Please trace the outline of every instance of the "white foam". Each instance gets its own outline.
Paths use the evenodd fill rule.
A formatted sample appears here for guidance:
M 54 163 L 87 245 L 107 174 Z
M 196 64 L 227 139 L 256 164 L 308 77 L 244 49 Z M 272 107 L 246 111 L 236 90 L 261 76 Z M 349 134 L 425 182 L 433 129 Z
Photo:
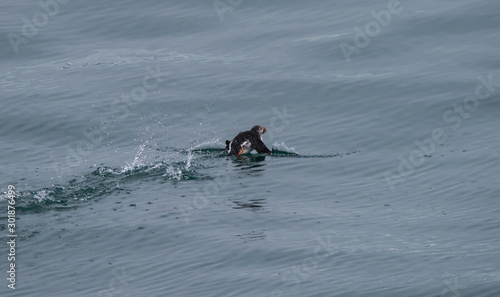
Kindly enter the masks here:
M 290 153 L 298 154 L 294 147 L 289 147 L 283 142 L 277 143 L 279 142 L 276 142 L 272 144 L 272 148 L 278 150 Z
M 53 198 L 49 196 L 49 193 L 45 190 L 40 190 L 42 191 L 35 192 L 33 196 L 33 198 L 37 199 L 39 203 L 40 203 L 46 200 L 50 200 L 53 201 Z
M 6 201 L 8 199 L 8 195 L 7 192 L 3 192 L 1 193 L 0 194 L 0 202 Z
M 161 161 L 146 169 L 145 171 L 148 172 L 155 169 L 159 168 L 165 164 L 165 162 L 163 161 Z
M 176 168 L 172 166 L 169 166 L 166 170 L 166 172 L 164 176 L 168 176 L 174 179 L 179 180 L 182 178 L 182 171 L 180 168 Z

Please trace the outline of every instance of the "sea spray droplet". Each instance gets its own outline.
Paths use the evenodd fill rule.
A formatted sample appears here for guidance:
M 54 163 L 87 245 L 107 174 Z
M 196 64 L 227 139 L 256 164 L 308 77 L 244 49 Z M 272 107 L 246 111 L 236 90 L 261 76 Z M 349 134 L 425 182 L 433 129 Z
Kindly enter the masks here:
M 140 158 L 140 157 L 142 154 L 146 145 L 147 145 L 147 142 L 139 146 L 139 149 L 135 155 L 134 160 L 131 162 L 133 163 L 125 162 L 126 164 L 127 165 L 123 166 L 122 171 L 123 172 L 131 171 L 136 168 L 144 165 Z
M 186 164 L 185 169 L 188 170 L 190 169 L 191 163 L 192 158 L 193 160 L 194 152 L 193 154 L 192 150 L 188 150 L 188 152 Z

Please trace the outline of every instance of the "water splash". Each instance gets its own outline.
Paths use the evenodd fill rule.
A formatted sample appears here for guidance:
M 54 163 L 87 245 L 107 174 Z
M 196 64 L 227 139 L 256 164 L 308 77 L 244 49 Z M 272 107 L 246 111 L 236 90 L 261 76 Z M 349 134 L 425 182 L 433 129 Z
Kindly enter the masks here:
M 70 180 L 60 185 L 53 185 L 34 190 L 20 191 L 17 196 L 19 211 L 41 211 L 45 209 L 63 209 L 76 207 L 81 203 L 92 202 L 120 191 L 130 191 L 134 181 L 145 179 L 150 179 L 162 181 L 187 182 L 194 180 L 212 180 L 216 177 L 211 169 L 220 167 L 227 155 L 222 144 L 218 138 L 197 144 L 187 149 L 172 148 L 160 149 L 152 147 L 150 151 L 147 142 L 140 145 L 131 162 L 126 162 L 123 166 L 116 168 L 105 166 L 96 167 L 93 171 Z M 266 156 L 255 154 L 247 157 L 242 164 L 247 168 L 258 168 L 267 165 L 266 159 L 272 162 L 272 158 L 323 158 L 342 157 L 359 152 L 359 150 L 351 152 L 326 155 L 301 155 L 292 147 L 288 146 L 283 142 L 273 144 L 273 149 L 270 158 Z M 7 193 L 0 193 L 0 203 L 6 203 Z M 233 164 L 239 160 L 234 159 L 229 170 L 236 168 L 241 169 L 240 164 Z M 172 153 L 176 156 L 170 160 L 164 156 Z M 149 158 L 158 159 L 153 162 L 145 161 Z
M 141 160 L 140 158 L 148 142 L 146 141 L 145 143 L 139 146 L 139 149 L 135 155 L 134 160 L 131 162 L 133 163 L 125 162 L 127 164 L 122 167 L 122 172 L 132 171 L 133 170 L 141 166 L 144 166 L 144 164 Z
M 214 153 L 218 153 L 220 157 L 222 151 L 223 152 L 225 151 L 224 150 L 217 147 L 222 145 L 222 144 L 218 138 L 217 139 L 213 139 L 208 141 L 203 142 L 192 147 L 187 149 L 187 156 L 186 165 L 185 169 L 188 170 L 190 169 L 192 161 L 194 160 L 195 155 L 208 155 L 213 158 Z
M 172 178 L 176 180 L 181 180 L 183 175 L 183 171 L 181 169 L 173 167 L 174 166 L 169 166 L 166 170 L 166 172 L 164 176 L 167 176 Z
M 272 144 L 272 149 L 274 154 L 274 151 L 279 152 L 283 152 L 291 154 L 295 154 L 298 155 L 298 153 L 295 149 L 294 147 L 289 147 L 283 142 L 276 142 Z
M 188 152 L 186 164 L 185 169 L 188 170 L 190 169 L 191 163 L 192 160 L 195 154 L 194 154 L 192 150 L 188 150 Z
M 46 201 L 46 200 L 53 201 L 53 197 L 50 196 L 51 193 L 46 190 L 40 190 L 42 191 L 34 192 L 33 197 L 34 198 L 40 203 Z

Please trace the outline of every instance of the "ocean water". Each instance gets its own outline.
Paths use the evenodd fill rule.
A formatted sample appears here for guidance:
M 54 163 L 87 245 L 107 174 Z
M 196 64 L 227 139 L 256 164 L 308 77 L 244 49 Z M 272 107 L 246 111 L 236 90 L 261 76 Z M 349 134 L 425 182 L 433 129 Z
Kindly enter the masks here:
M 500 2 L 483 0 L 429 1 L 265 1 L 235 0 L 197 1 L 24 1 L 6 2 L 0 12 L 0 72 L 1 112 L 0 231 L 6 243 L 16 234 L 15 261 L 8 260 L 9 244 L 0 247 L 0 296 L 315 296 L 475 296 L 500 297 L 500 189 L 498 185 L 500 133 Z M 226 157 L 224 141 L 255 125 L 264 125 L 268 131 L 262 139 L 274 152 L 269 156 Z M 15 231 L 8 226 L 8 185 L 15 186 Z M 10 265 L 15 263 L 15 290 L 8 287 Z

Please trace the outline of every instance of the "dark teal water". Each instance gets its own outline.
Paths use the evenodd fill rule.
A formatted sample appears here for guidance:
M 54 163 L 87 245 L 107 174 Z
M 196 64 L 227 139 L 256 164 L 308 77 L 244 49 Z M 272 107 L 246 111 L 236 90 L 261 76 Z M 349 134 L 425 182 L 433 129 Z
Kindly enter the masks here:
M 500 3 L 496 1 L 228 1 L 40 1 L 5 2 L 0 13 L 0 72 L 1 112 L 0 231 L 7 242 L 7 185 L 16 186 L 16 290 L 8 288 L 8 244 L 0 248 L 0 296 L 437 296 L 500 296 L 500 206 L 499 117 L 500 99 Z M 267 127 L 264 142 L 274 150 L 271 156 L 228 157 L 223 153 L 224 141 L 257 124 Z

